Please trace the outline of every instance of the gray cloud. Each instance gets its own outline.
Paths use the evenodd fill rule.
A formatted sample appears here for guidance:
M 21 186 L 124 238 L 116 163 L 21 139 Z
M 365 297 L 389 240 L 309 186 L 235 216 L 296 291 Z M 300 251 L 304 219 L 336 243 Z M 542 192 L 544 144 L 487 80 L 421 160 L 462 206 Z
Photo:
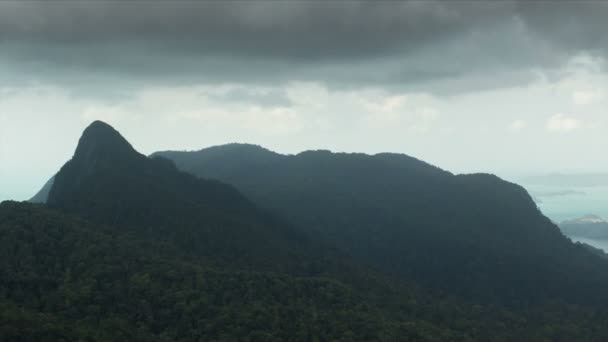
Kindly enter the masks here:
M 24 79 L 24 70 L 31 81 L 49 80 L 68 84 L 77 91 L 92 92 L 101 84 L 118 82 L 126 89 L 153 82 L 171 83 L 202 83 L 235 82 L 275 83 L 296 80 L 322 81 L 337 87 L 381 86 L 442 92 L 465 91 L 522 84 L 531 80 L 539 69 L 549 73 L 575 54 L 584 52 L 606 59 L 608 41 L 603 33 L 608 11 L 608 4 L 603 2 L 526 2 L 512 1 L 490 2 L 425 1 L 399 2 L 277 2 L 196 2 L 140 1 L 75 2 L 11 2 L 1 1 L 0 6 L 0 62 L 10 66 L 3 81 Z M 492 72 L 492 83 L 482 76 Z
M 220 102 L 254 104 L 263 107 L 288 107 L 293 105 L 292 101 L 291 101 L 284 90 L 272 89 L 263 92 L 257 91 L 253 91 L 243 88 L 235 88 L 219 94 L 208 94 L 207 96 L 212 100 Z
M 605 27 L 608 16 L 608 3 L 604 1 L 556 1 L 552 2 L 540 1 L 517 2 L 517 14 L 526 24 L 530 33 L 538 39 L 543 40 L 559 48 L 572 52 L 582 50 L 599 53 L 605 58 L 608 51 L 608 37 L 602 33 Z
M 354 58 L 384 53 L 395 49 L 414 48 L 431 40 L 453 34 L 471 26 L 470 19 L 477 21 L 486 13 L 497 16 L 496 6 L 474 6 L 466 4 L 455 8 L 443 3 L 429 2 L 376 3 L 372 2 L 182 2 L 64 2 L 45 2 L 2 3 L 1 37 L 5 39 L 30 39 L 68 43 L 86 43 L 92 41 L 126 41 L 133 40 L 164 44 L 210 53 L 232 51 L 267 57 L 312 58 Z M 466 17 L 462 12 L 471 12 Z

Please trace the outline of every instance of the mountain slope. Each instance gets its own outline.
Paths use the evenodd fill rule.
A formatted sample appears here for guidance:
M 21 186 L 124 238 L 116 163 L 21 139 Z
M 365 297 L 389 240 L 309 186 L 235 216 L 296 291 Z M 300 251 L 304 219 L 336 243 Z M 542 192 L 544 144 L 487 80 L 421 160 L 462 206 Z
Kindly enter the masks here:
M 353 334 L 364 339 L 380 340 L 382 336 L 399 336 L 404 333 L 417 335 L 418 328 L 403 327 L 395 320 L 383 321 L 386 313 L 376 307 L 376 298 L 389 304 L 387 287 L 368 270 L 352 266 L 331 250 L 308 239 L 268 213 L 260 210 L 231 186 L 215 181 L 204 180 L 177 170 L 170 161 L 160 158 L 150 159 L 140 154 L 113 128 L 101 122 L 94 122 L 83 132 L 73 157 L 56 175 L 48 196 L 47 205 L 51 210 L 5 203 L 0 214 L 0 234 L 5 250 L 1 291 L 8 300 L 7 307 L 27 307 L 25 316 L 35 321 L 38 312 L 53 312 L 52 320 L 77 330 L 64 332 L 70 338 L 83 338 L 80 332 L 91 329 L 94 336 L 103 340 L 109 338 L 102 334 L 107 329 L 125 330 L 125 336 L 110 334 L 111 338 L 127 339 L 160 337 L 170 339 L 241 339 L 284 340 L 302 334 L 310 339 L 335 339 Z M 101 332 L 86 322 L 78 325 L 75 319 L 82 316 L 89 317 L 90 322 L 103 322 Z M 451 331 L 423 324 L 439 336 L 452 336 Z M 70 280 L 74 281 L 74 292 L 65 284 Z
M 316 226 L 297 228 L 310 234 L 308 238 L 272 215 L 260 210 L 231 186 L 179 172 L 168 159 L 142 157 L 112 128 L 97 121 L 84 132 L 73 158 L 57 173 L 46 207 L 8 202 L 0 204 L 0 339 L 15 340 L 238 340 L 262 341 L 367 340 L 393 341 L 550 340 L 602 340 L 608 337 L 608 316 L 600 308 L 584 307 L 557 302 L 514 309 L 469 303 L 459 298 L 404 283 L 351 262 L 313 239 L 322 235 Z M 390 219 L 401 220 L 397 212 L 381 221 L 375 211 L 393 207 L 389 200 L 376 207 L 366 208 L 374 202 L 362 202 L 356 214 L 350 206 L 360 202 L 355 196 L 339 210 L 350 210 L 356 219 L 378 219 L 377 237 L 384 238 L 365 247 L 386 246 L 386 255 L 409 256 L 413 275 L 422 281 L 443 271 L 456 287 L 466 284 L 483 291 L 482 283 L 495 292 L 498 287 L 486 279 L 497 274 L 482 267 L 514 267 L 514 256 L 503 253 L 512 241 L 500 242 L 511 234 L 519 237 L 527 232 L 505 225 L 510 230 L 496 237 L 487 249 L 479 251 L 477 236 L 458 239 L 452 234 L 436 245 L 429 244 L 438 232 L 433 225 L 422 226 L 401 236 L 394 231 L 390 236 Z M 380 170 L 367 164 L 367 156 L 357 155 L 362 160 L 341 160 L 357 170 L 351 174 L 358 177 L 372 171 L 385 178 L 399 176 L 408 167 L 417 178 L 394 183 L 401 187 L 445 189 L 447 177 L 457 184 L 471 182 L 410 158 L 379 155 L 380 165 L 389 165 L 399 170 Z M 526 202 L 511 202 L 509 198 L 522 196 L 521 189 L 503 183 L 505 198 L 488 200 L 488 189 L 496 188 L 496 177 L 476 176 L 475 186 L 467 187 L 466 196 L 444 192 L 446 204 L 458 199 L 465 205 L 479 204 L 478 216 L 459 218 L 460 222 L 484 221 L 527 208 Z M 502 289 L 524 303 L 521 288 L 549 273 L 541 269 L 538 276 L 513 270 L 521 278 L 505 277 Z M 349 181 L 325 175 L 321 180 L 304 174 L 305 187 L 314 185 L 316 192 Z M 578 284 L 577 289 L 593 296 L 600 292 L 592 286 L 605 284 L 595 279 L 560 273 Z M 315 161 L 320 153 L 327 160 L 310 168 L 323 175 L 332 164 L 333 155 L 327 152 L 314 152 L 306 157 Z M 375 236 L 360 228 L 376 221 L 365 221 L 348 231 L 351 241 L 336 243 L 344 248 L 361 236 Z M 352 217 L 333 217 L 339 211 L 326 212 L 339 236 L 345 224 L 353 224 Z M 363 188 L 373 201 L 377 188 L 396 197 L 402 196 L 379 181 Z M 479 268 L 460 279 L 456 273 L 473 257 Z M 427 204 L 444 197 L 430 194 L 417 198 Z M 560 294 L 554 284 L 543 283 L 549 294 Z M 361 190 L 344 188 L 340 194 L 346 198 Z M 415 265 L 429 261 L 426 276 Z M 296 208 L 317 219 L 319 214 L 307 208 Z M 285 193 L 290 201 L 306 193 Z M 393 249 L 407 243 L 407 255 Z M 439 248 L 425 255 L 419 251 L 430 246 Z M 271 152 L 260 151 L 269 161 L 276 160 Z M 449 221 L 446 232 L 462 227 Z M 448 206 L 443 215 L 460 214 Z M 470 233 L 495 236 L 469 227 Z M 483 204 L 496 201 L 502 209 Z M 423 187 L 415 181 L 423 178 L 428 181 Z M 300 170 L 309 160 L 292 170 Z M 396 267 L 405 259 L 395 259 Z M 526 266 L 525 254 L 519 260 Z M 445 267 L 451 262 L 457 270 Z M 325 188 L 316 188 L 318 180 Z M 480 299 L 489 292 L 479 292 Z
M 291 156 L 282 156 L 255 146 L 233 144 L 191 152 L 160 152 L 153 155 L 172 159 L 178 168 L 206 178 L 216 179 L 232 184 L 257 203 L 281 215 L 312 236 L 319 236 L 360 260 L 426 285 L 477 300 L 519 304 L 554 298 L 583 302 L 607 303 L 608 297 L 602 287 L 608 284 L 608 265 L 581 246 L 573 244 L 542 214 L 522 187 L 485 174 L 455 175 L 408 156 L 395 154 L 365 155 L 310 151 Z
M 385 280 L 377 278 L 370 269 L 353 263 L 332 247 L 312 239 L 275 216 L 259 208 L 242 195 L 232 186 L 213 180 L 206 180 L 178 170 L 170 160 L 162 158 L 148 158 L 140 154 L 113 128 L 103 122 L 94 122 L 83 132 L 73 157 L 57 173 L 46 204 L 50 208 L 110 227 L 117 233 L 125 233 L 143 240 L 171 244 L 196 262 L 205 262 L 224 269 L 275 272 L 299 276 L 326 276 L 356 285 L 361 288 L 372 288 Z
M 272 272 L 230 270 L 191 258 L 174 244 L 143 239 L 138 235 L 73 217 L 41 206 L 24 203 L 6 202 L 0 204 L 0 341 L 53 341 L 57 340 L 110 341 L 234 341 L 405 341 L 596 341 L 608 339 L 608 316 L 605 311 L 560 304 L 510 311 L 490 306 L 472 305 L 408 287 L 377 285 L 384 295 L 384 300 L 343 282 L 325 277 L 298 277 Z
M 417 335 L 418 327 L 400 328 L 395 320 L 384 320 L 384 314 L 345 284 L 327 278 L 299 277 L 264 272 L 228 270 L 191 260 L 173 245 L 143 240 L 127 232 L 117 233 L 113 228 L 92 223 L 37 206 L 5 202 L 0 205 L 0 339 L 7 340 L 94 340 L 162 341 L 227 340 L 277 341 L 295 339 L 333 340 L 355 335 L 364 340 L 383 340 L 405 334 Z M 456 337 L 447 329 L 441 329 L 426 322 L 429 335 Z
M 47 181 L 44 185 L 29 201 L 29 202 L 34 203 L 46 203 L 51 189 L 53 185 L 54 181 L 54 176 Z
M 203 180 L 191 175 L 178 171 L 170 161 L 160 158 L 149 158 L 136 152 L 128 142 L 113 128 L 101 122 L 95 122 L 84 131 L 74 155 L 57 173 L 47 201 L 48 206 L 89 219 L 133 232 L 142 236 L 176 242 L 183 249 L 194 255 L 245 266 L 267 267 L 276 270 L 282 267 L 302 271 L 310 265 L 299 264 L 302 255 L 318 255 L 316 247 L 304 237 L 270 215 L 260 210 L 231 186 L 215 181 Z

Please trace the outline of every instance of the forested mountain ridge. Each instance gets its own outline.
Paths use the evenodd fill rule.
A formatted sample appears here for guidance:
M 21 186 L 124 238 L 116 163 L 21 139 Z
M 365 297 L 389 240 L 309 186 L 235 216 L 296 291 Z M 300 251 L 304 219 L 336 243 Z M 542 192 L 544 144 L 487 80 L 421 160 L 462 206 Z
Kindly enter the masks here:
M 389 317 L 371 302 L 347 285 L 333 279 L 322 277 L 295 277 L 284 274 L 228 269 L 190 258 L 173 244 L 150 240 L 34 205 L 5 202 L 0 205 L 0 340 L 30 341 L 81 340 L 105 341 L 112 340 L 146 341 L 239 340 L 264 341 L 350 339 L 354 336 L 368 340 L 397 340 L 398 336 L 427 336 L 422 340 L 439 340 L 443 337 L 462 339 L 466 336 L 421 320 L 414 326 L 400 323 L 395 316 Z
M 50 191 L 54 182 L 54 176 L 47 181 L 44 185 L 29 201 L 29 202 L 34 203 L 45 203 L 47 202 Z
M 533 266 L 553 266 L 550 253 L 538 247 L 539 263 L 528 264 L 529 252 L 518 259 L 525 271 L 486 281 L 497 274 L 486 267 L 504 268 L 505 256 L 511 268 L 515 257 L 494 251 L 509 248 L 517 256 L 519 246 L 506 236 L 528 236 L 533 247 L 536 236 L 512 225 L 483 248 L 469 241 L 494 235 L 471 228 L 472 237 L 450 235 L 454 223 L 488 222 L 525 207 L 529 216 L 535 213 L 524 202 L 511 203 L 511 197 L 527 198 L 524 190 L 487 175 L 472 176 L 480 180 L 462 196 L 456 190 L 470 176 L 456 176 L 416 160 L 389 154 L 378 155 L 379 164 L 392 166 L 384 171 L 368 164 L 366 155 L 343 156 L 356 179 L 371 172 L 389 180 L 409 168 L 416 179 L 403 179 L 388 186 L 380 180 L 361 186 L 370 199 L 366 203 L 350 197 L 362 188 L 351 188 L 342 168 L 333 164 L 334 155 L 324 150 L 303 154 L 307 159 L 290 169 L 301 178 L 282 194 L 294 194 L 330 206 L 336 195 L 329 192 L 327 198 L 302 191 L 312 185 L 317 192 L 340 185 L 341 200 L 320 214 L 337 215 L 329 223 L 337 225 L 333 232 L 339 237 L 345 224 L 354 223 L 344 209 L 364 224 L 349 232 L 349 240 L 337 244 L 340 250 L 369 236 L 371 245 L 386 242 L 387 252 L 369 260 L 359 253 L 357 263 L 330 248 L 334 240 L 319 230 L 319 212 L 309 211 L 315 219 L 308 228 L 299 220 L 296 228 L 253 203 L 230 185 L 180 172 L 170 160 L 159 157 L 148 158 L 136 152 L 116 130 L 98 121 L 84 131 L 73 158 L 55 175 L 46 206 L 11 202 L 0 203 L 0 340 L 22 340 L 247 341 L 538 341 L 605 340 L 608 336 L 608 313 L 599 305 L 576 306 L 580 298 L 560 293 L 576 281 L 579 290 L 601 302 L 602 279 L 593 276 L 597 266 L 593 262 L 587 271 L 575 274 L 563 273 L 561 269 L 541 270 Z M 443 197 L 446 204 L 460 199 L 464 205 L 479 205 L 476 218 L 456 216 L 441 232 L 432 226 L 436 219 L 427 217 L 427 223 L 400 236 L 389 230 L 391 222 L 403 222 L 392 199 L 399 198 L 403 189 L 450 189 L 441 196 L 429 193 L 408 203 L 433 203 Z M 396 256 L 395 262 L 403 263 L 401 249 L 410 252 L 411 277 L 396 277 L 370 269 L 367 265 Z M 549 295 L 535 298 L 537 287 L 525 292 L 525 287 L 554 271 L 564 277 L 559 286 L 544 282 Z M 434 272 L 449 272 L 443 279 L 452 279 L 455 291 L 435 291 L 423 281 Z M 478 304 L 502 290 L 526 305 L 514 307 Z M 260 156 L 249 155 L 249 162 L 262 167 L 277 160 L 271 152 L 253 148 Z M 480 293 L 474 304 L 458 296 L 467 284 Z M 495 187 L 498 181 L 506 198 L 496 199 L 486 191 Z M 574 267 L 592 254 L 568 253 Z M 377 219 L 378 228 L 371 232 L 361 229 Z M 459 278 L 463 265 L 478 267 Z M 447 237 L 433 245 L 432 236 L 441 233 Z M 484 201 L 499 203 L 502 209 L 478 204 Z M 414 218 L 425 218 L 427 213 L 418 213 L 406 207 Z M 444 216 L 462 213 L 446 206 Z M 428 267 L 427 273 L 419 273 L 418 261 Z M 233 169 L 248 158 L 244 156 L 229 167 Z M 561 237 L 539 232 L 550 241 Z M 252 167 L 248 174 L 256 177 L 260 169 Z M 308 168 L 319 174 L 297 174 Z M 432 249 L 428 254 L 420 253 L 420 247 Z M 319 209 L 307 206 L 294 212 Z M 476 265 L 469 260 L 489 259 Z M 470 248 L 468 253 L 451 245 Z M 412 238 L 390 242 L 387 238 Z M 510 222 L 526 221 L 525 217 Z
M 307 265 L 311 255 L 319 256 L 318 249 L 309 239 L 274 217 L 259 209 L 231 186 L 214 180 L 204 180 L 177 170 L 171 161 L 161 158 L 149 158 L 135 151 L 129 143 L 113 128 L 103 122 L 94 122 L 83 133 L 72 159 L 66 163 L 56 175 L 46 203 L 50 207 L 120 229 L 126 229 L 140 235 L 175 242 L 183 249 L 194 255 L 247 266 L 264 267 L 275 270 L 281 267 L 292 269 L 305 254 Z
M 172 245 L 190 259 L 226 269 L 277 272 L 297 276 L 326 276 L 342 281 L 355 283 L 362 288 L 375 287 L 380 280 L 367 268 L 356 265 L 330 245 L 316 240 L 293 228 L 290 224 L 255 205 L 232 186 L 215 180 L 206 180 L 178 170 L 170 160 L 161 157 L 149 158 L 139 153 L 112 127 L 102 122 L 94 122 L 83 133 L 72 159 L 66 163 L 56 175 L 46 205 L 50 208 L 106 226 L 119 233 L 126 233 L 140 240 L 157 241 Z
M 608 303 L 608 294 L 602 288 L 608 284 L 608 266 L 604 261 L 562 235 L 559 229 L 539 211 L 531 197 L 522 187 L 488 174 L 455 175 L 406 155 L 384 153 L 375 155 L 336 153 L 325 151 L 309 151 L 294 155 L 281 155 L 253 145 L 231 144 L 190 152 L 159 152 L 152 155 L 172 159 L 178 168 L 205 178 L 217 179 L 234 185 L 255 202 L 281 215 L 310 235 L 322 238 L 358 260 L 411 280 L 471 299 L 519 305 L 551 298 L 586 303 Z

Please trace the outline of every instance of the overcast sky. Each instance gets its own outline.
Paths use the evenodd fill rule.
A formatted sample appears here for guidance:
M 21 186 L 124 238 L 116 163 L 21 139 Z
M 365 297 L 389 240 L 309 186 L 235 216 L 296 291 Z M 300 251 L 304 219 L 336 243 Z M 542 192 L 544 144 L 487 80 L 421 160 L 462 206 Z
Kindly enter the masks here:
M 277 2 L 266 2 L 70 1 L 22 2 L 0 1 L 0 199 L 28 199 L 72 154 L 81 131 L 93 120 L 102 119 L 117 128 L 142 154 L 167 149 L 192 150 L 232 142 L 256 143 L 285 154 L 311 149 L 375 153 L 385 151 L 409 154 L 454 172 L 493 172 L 508 178 L 518 175 L 559 172 L 608 172 L 608 34 L 608 2 L 427 1 L 413 2 Z

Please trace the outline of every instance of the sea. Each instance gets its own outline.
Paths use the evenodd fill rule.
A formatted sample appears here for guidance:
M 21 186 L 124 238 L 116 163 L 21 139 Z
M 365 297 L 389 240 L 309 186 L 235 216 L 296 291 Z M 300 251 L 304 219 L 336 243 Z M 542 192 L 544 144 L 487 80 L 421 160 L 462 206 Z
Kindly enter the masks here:
M 589 214 L 596 215 L 608 220 L 608 186 L 568 186 L 546 185 L 530 184 L 520 183 L 530 194 L 534 199 L 542 213 L 557 224 L 566 220 L 576 219 Z M 583 242 L 603 250 L 608 253 L 608 240 L 595 240 L 573 236 L 569 237 L 573 240 Z

